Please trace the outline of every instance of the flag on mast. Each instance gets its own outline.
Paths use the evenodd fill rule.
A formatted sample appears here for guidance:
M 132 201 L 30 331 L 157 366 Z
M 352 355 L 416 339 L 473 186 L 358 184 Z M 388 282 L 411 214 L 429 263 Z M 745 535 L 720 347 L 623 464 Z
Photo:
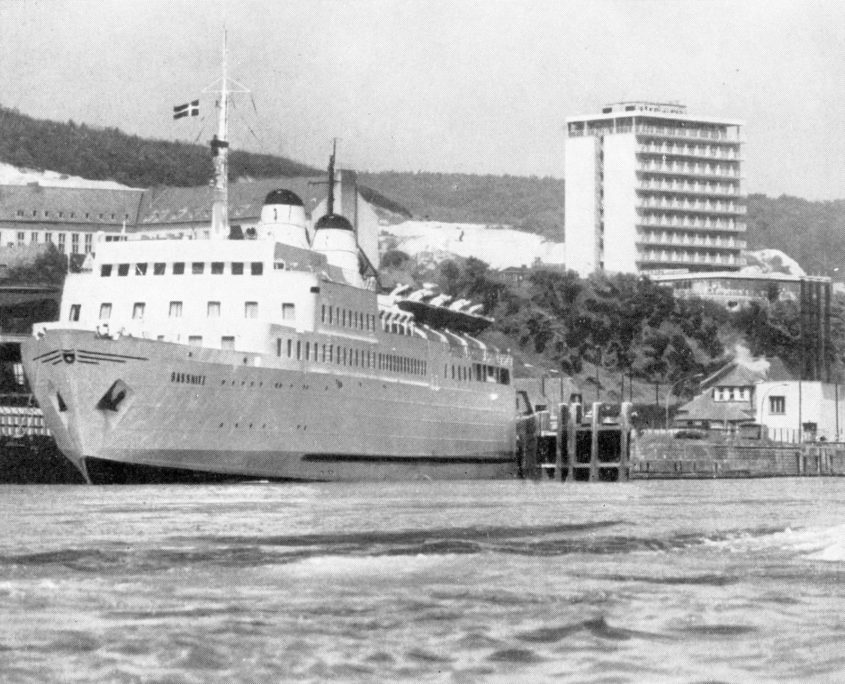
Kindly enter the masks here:
M 173 116 L 174 120 L 189 116 L 195 117 L 199 115 L 199 100 L 195 100 L 187 104 L 178 105 L 173 107 Z

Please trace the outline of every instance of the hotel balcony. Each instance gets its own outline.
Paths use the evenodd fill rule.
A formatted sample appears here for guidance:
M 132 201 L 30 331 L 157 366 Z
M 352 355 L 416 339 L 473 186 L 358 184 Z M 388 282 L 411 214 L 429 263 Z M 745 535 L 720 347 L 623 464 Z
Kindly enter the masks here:
M 711 146 L 641 143 L 636 152 L 641 155 L 652 155 L 661 157 L 679 157 L 734 162 L 742 162 L 742 157 L 738 150 L 734 148 Z
M 688 215 L 681 216 L 665 215 L 655 215 L 648 214 L 639 216 L 636 225 L 640 227 L 679 230 L 714 231 L 738 233 L 746 232 L 746 223 L 720 219 L 702 218 L 692 218 Z
M 637 190 L 646 192 L 691 195 L 706 197 L 740 197 L 741 193 L 738 183 L 703 183 L 677 180 L 669 181 L 653 179 L 640 179 L 637 186 Z
M 636 204 L 639 209 L 653 209 L 676 212 L 676 211 L 700 213 L 741 215 L 747 212 L 746 206 L 728 202 L 684 201 L 672 201 L 665 198 L 639 197 Z
M 738 145 L 744 142 L 737 134 L 718 131 L 713 131 L 694 128 L 686 128 L 667 126 L 636 125 L 635 130 L 638 137 L 643 139 L 647 137 L 670 139 L 677 139 L 718 144 Z
M 699 164 L 676 162 L 663 162 L 650 160 L 640 162 L 637 166 L 637 171 L 644 173 L 694 177 L 700 177 L 720 179 L 728 178 L 735 179 L 741 178 L 739 168 L 731 165 Z
M 645 246 L 673 247 L 692 248 L 696 247 L 717 250 L 737 251 L 747 248 L 747 242 L 743 240 L 710 236 L 691 235 L 687 233 L 679 234 L 673 234 L 645 232 L 637 236 L 636 243 Z
M 688 268 L 700 270 L 738 269 L 744 265 L 745 261 L 743 257 L 731 254 L 722 254 L 714 255 L 675 249 L 667 250 L 641 249 L 638 253 L 636 261 L 641 269 L 672 268 Z

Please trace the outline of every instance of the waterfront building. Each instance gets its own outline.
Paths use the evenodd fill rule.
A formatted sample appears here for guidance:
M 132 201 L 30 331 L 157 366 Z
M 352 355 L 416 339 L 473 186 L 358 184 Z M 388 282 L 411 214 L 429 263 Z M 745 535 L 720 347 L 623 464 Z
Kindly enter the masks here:
M 741 121 L 689 116 L 684 105 L 636 101 L 603 106 L 601 114 L 567 117 L 565 173 L 565 234 L 568 267 L 584 275 L 599 271 L 631 273 L 650 273 L 672 271 L 732 271 L 742 267 L 746 211 L 742 178 L 742 126 Z
M 78 179 L 74 187 L 52 185 L 38 182 L 0 184 L 0 244 L 4 247 L 27 247 L 53 243 L 61 253 L 83 256 L 92 252 L 99 241 L 119 241 L 136 234 L 151 238 L 208 237 L 213 191 L 212 186 L 186 187 L 131 188 L 126 186 L 103 187 L 103 182 Z M 263 203 L 269 192 L 279 187 L 290 188 L 305 200 L 306 216 L 319 217 L 326 213 L 327 184 L 324 178 L 300 177 L 236 182 L 230 185 L 229 222 L 240 228 L 246 238 L 252 237 L 260 222 Z M 361 196 L 354 171 L 337 169 L 334 212 L 348 219 L 352 225 L 359 245 L 372 264 L 378 265 L 378 217 L 372 205 Z M 309 237 L 313 236 L 313 226 L 309 225 Z
M 695 297 L 715 302 L 731 310 L 743 308 L 752 302 L 771 303 L 778 301 L 800 301 L 802 286 L 806 289 L 811 284 L 828 288 L 832 279 L 822 276 L 811 276 L 780 273 L 757 273 L 730 271 L 715 272 L 650 274 L 650 278 L 655 282 L 672 288 L 675 296 L 685 298 Z

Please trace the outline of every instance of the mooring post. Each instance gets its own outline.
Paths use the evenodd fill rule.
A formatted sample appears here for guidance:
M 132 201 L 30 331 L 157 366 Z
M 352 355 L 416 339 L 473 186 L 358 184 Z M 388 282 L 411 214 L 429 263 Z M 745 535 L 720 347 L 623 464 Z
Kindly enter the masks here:
M 620 412 L 620 450 L 618 472 L 618 481 L 627 481 L 629 477 L 630 441 L 629 442 L 631 428 L 630 421 L 632 406 L 631 402 L 622 402 Z
M 568 457 L 567 466 L 567 479 L 574 482 L 575 476 L 575 468 L 577 457 L 577 431 L 582 419 L 582 407 L 580 403 L 569 404 L 569 412 L 567 426 L 567 453 Z
M 564 454 L 567 448 L 564 444 L 564 440 L 566 436 L 569 417 L 569 412 L 566 404 L 560 404 L 558 407 L 558 414 L 555 461 L 555 480 L 562 482 L 566 479 L 563 471 Z
M 593 482 L 598 480 L 598 454 L 599 428 L 601 424 L 600 415 L 602 406 L 601 402 L 593 402 L 592 407 L 591 434 L 590 469 L 589 470 L 589 480 Z
M 526 471 L 526 476 L 530 479 L 537 479 L 538 473 L 537 457 L 538 445 L 538 441 L 539 419 L 537 414 L 533 414 L 526 419 L 525 457 Z

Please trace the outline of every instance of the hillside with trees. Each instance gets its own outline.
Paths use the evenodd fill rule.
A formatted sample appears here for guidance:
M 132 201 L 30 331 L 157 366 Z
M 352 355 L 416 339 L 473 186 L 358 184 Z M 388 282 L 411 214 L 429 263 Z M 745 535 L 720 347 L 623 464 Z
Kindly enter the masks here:
M 51 170 L 94 180 L 110 180 L 136 187 L 150 187 L 159 185 L 182 186 L 205 185 L 213 175 L 212 161 L 206 145 L 147 139 L 125 133 L 115 128 L 96 128 L 70 121 L 63 123 L 35 119 L 10 109 L 0 108 L 0 161 L 20 167 Z M 285 158 L 241 151 L 233 149 L 229 158 L 230 178 L 252 177 L 256 178 L 316 175 L 322 171 Z

